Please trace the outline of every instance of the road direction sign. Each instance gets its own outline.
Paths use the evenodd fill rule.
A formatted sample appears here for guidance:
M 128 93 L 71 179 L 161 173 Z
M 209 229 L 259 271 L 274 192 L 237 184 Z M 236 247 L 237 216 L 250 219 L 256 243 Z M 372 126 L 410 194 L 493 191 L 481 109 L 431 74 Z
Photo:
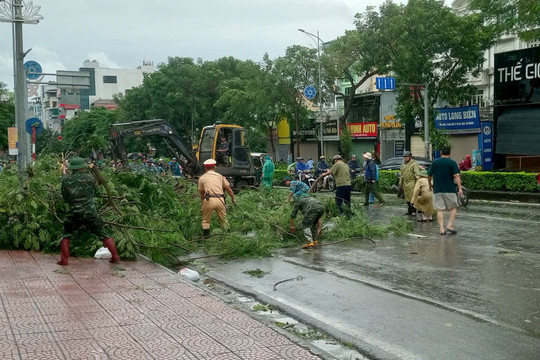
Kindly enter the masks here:
M 36 118 L 28 118 L 25 123 L 26 131 L 30 134 L 32 134 L 32 128 L 35 127 L 36 134 L 40 134 L 43 130 L 43 124 L 40 119 Z
M 42 75 L 42 68 L 40 64 L 38 62 L 30 60 L 30 61 L 25 62 L 23 66 L 26 71 L 28 81 L 29 80 L 35 80 L 39 79 Z
M 311 86 L 307 86 L 304 90 L 304 96 L 308 99 L 314 99 L 317 93 L 315 87 Z
M 394 90 L 395 88 L 395 78 L 389 77 L 376 77 L 376 89 L 383 90 Z

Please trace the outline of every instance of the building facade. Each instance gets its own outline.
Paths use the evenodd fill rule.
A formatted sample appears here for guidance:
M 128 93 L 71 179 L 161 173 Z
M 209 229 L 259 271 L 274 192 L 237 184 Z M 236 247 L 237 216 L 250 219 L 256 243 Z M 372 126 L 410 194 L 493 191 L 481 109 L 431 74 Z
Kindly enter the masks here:
M 153 62 L 143 60 L 143 64 L 135 69 L 121 69 L 101 68 L 96 60 L 86 60 L 78 71 L 57 71 L 57 79 L 58 85 L 42 85 L 40 94 L 42 101 L 42 120 L 45 127 L 56 131 L 60 131 L 65 121 L 69 120 L 80 111 L 88 110 L 93 106 L 101 106 L 111 109 L 117 108 L 113 97 L 119 94 L 124 95 L 132 89 L 143 84 L 144 74 L 155 72 Z

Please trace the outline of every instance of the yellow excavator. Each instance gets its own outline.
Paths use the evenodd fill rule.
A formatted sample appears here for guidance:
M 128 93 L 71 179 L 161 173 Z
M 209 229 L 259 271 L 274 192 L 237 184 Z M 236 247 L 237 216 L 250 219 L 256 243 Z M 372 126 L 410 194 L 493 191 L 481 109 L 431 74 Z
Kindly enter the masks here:
M 254 168 L 251 160 L 244 127 L 234 125 L 217 123 L 203 128 L 199 142 L 193 151 L 188 150 L 173 127 L 164 119 L 155 119 L 113 124 L 109 128 L 109 137 L 113 159 L 116 161 L 120 160 L 126 167 L 128 159 L 124 141 L 129 138 L 156 135 L 162 137 L 167 144 L 170 154 L 177 159 L 186 174 L 191 177 L 201 176 L 204 171 L 203 163 L 208 159 L 215 159 L 217 163 L 216 170 L 231 181 L 233 186 L 239 188 L 255 184 Z

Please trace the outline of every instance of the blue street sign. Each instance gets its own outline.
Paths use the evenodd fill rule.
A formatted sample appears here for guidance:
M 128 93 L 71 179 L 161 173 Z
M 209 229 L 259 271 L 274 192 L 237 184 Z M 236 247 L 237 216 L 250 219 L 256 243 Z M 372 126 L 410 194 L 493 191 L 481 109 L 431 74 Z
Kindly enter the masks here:
M 376 89 L 383 90 L 394 90 L 395 88 L 395 78 L 387 77 L 376 77 Z
M 317 93 L 315 87 L 311 86 L 307 86 L 304 90 L 304 96 L 308 99 L 314 99 Z
M 27 79 L 32 80 L 37 80 L 41 75 L 42 77 L 42 68 L 40 64 L 35 61 L 30 60 L 32 61 L 29 61 L 25 62 L 23 66 L 26 71 L 27 75 Z
M 43 130 L 43 125 L 41 121 L 37 118 L 28 118 L 25 123 L 26 131 L 30 134 L 32 134 L 32 128 L 35 127 L 36 133 L 36 134 L 40 134 Z

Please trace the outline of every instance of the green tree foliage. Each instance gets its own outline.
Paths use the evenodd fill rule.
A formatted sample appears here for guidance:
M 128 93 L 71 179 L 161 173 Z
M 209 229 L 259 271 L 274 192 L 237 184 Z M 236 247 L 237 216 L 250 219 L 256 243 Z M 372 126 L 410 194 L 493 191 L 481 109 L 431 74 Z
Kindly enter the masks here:
M 62 137 L 59 132 L 56 132 L 50 129 L 44 129 L 42 133 L 36 136 L 36 152 L 39 157 L 49 154 L 53 155 L 61 153 L 64 149 L 63 144 Z
M 381 20 L 370 6 L 365 13 L 357 14 L 355 24 L 357 29 L 346 31 L 345 35 L 331 42 L 325 49 L 323 61 L 326 72 L 325 80 L 328 87 L 332 86 L 336 95 L 342 96 L 346 99 L 344 112 L 340 119 L 340 126 L 344 128 L 355 94 L 360 87 L 374 75 L 383 74 L 387 71 L 390 64 L 389 52 L 384 43 L 378 41 L 381 28 Z M 335 78 L 340 78 L 350 85 L 349 94 L 345 94 L 332 85 Z
M 245 62 L 231 57 L 222 58 L 215 61 L 197 62 L 190 58 L 170 57 L 167 64 L 160 64 L 156 72 L 146 75 L 141 86 L 132 90 L 123 98 L 119 100 L 122 113 L 127 121 L 145 120 L 158 118 L 168 120 L 179 133 L 183 140 L 189 143 L 193 140 L 198 139 L 198 134 L 203 126 L 210 125 L 217 121 L 237 123 L 236 117 L 245 118 L 247 114 L 236 111 L 224 114 L 229 109 L 219 108 L 215 105 L 224 91 L 223 87 L 235 89 L 242 88 L 242 84 L 253 72 L 254 64 L 249 61 Z M 192 125 L 195 130 L 191 134 Z
M 528 41 L 536 40 L 540 39 L 540 2 L 536 0 L 469 0 L 469 9 L 478 12 L 489 26 L 493 27 L 496 31 L 502 34 L 514 33 L 518 33 L 521 39 Z
M 77 116 L 66 122 L 62 129 L 62 148 L 64 152 L 73 151 L 84 157 L 95 156 L 100 152 L 105 154 L 109 146 L 109 140 L 108 127 L 117 121 L 117 113 L 113 110 L 108 110 L 103 107 L 98 107 L 88 111 L 79 113 Z
M 349 161 L 352 151 L 352 136 L 350 131 L 348 127 L 346 126 L 345 126 L 342 131 L 340 138 L 340 145 L 341 155 L 345 161 Z
M 469 98 L 475 91 L 474 87 L 467 85 L 467 74 L 478 75 L 484 61 L 484 50 L 493 44 L 496 34 L 492 28 L 483 25 L 483 18 L 477 14 L 458 16 L 440 0 L 411 0 L 406 4 L 398 4 L 388 1 L 381 6 L 378 12 L 373 9 L 368 9 L 367 13 L 359 17 L 369 24 L 377 24 L 379 31 L 373 33 L 376 42 L 382 44 L 383 51 L 387 52 L 390 56 L 389 68 L 395 75 L 397 83 L 428 84 L 429 92 L 430 128 L 433 129 L 433 116 L 432 107 L 440 99 L 451 104 L 457 104 Z M 399 86 L 397 115 L 404 122 L 412 122 L 416 115 L 423 116 L 423 93 L 420 87 Z
M 277 90 L 283 93 L 282 103 L 281 104 L 290 124 L 294 124 L 293 128 L 296 132 L 296 141 L 297 145 L 296 152 L 296 156 L 300 155 L 300 144 L 299 140 L 300 132 L 312 113 L 306 108 L 306 101 L 302 94 L 303 89 L 310 85 L 316 84 L 317 54 L 315 49 L 295 45 L 287 48 L 285 55 L 275 60 L 273 71 L 279 81 Z
M 105 166 L 101 170 L 108 182 L 121 214 L 116 213 L 108 203 L 106 195 L 95 199 L 99 212 L 106 225 L 106 231 L 115 238 L 122 258 L 133 258 L 141 253 L 169 266 L 178 264 L 178 258 L 199 250 L 226 258 L 266 256 L 275 248 L 301 245 L 304 241 L 301 235 L 297 237 L 287 233 L 292 204 L 286 202 L 288 190 L 277 190 L 271 193 L 248 190 L 237 195 L 238 205 L 228 209 L 229 232 L 224 233 L 214 215 L 212 222 L 212 239 L 202 242 L 200 196 L 195 183 L 149 173 L 116 172 Z M 57 251 L 63 233 L 62 222 L 65 218 L 67 207 L 59 194 L 62 174 L 59 157 L 45 156 L 36 162 L 35 170 L 22 188 L 17 185 L 16 167 L 5 169 L 0 177 L 0 248 Z M 352 221 L 328 216 L 323 221 L 339 223 L 340 234 L 355 236 L 382 236 L 395 229 L 385 224 L 374 224 L 366 220 L 363 209 L 359 206 Z M 81 231 L 71 242 L 71 256 L 92 256 L 102 243 L 98 239 Z M 330 214 L 337 212 L 332 198 L 326 198 Z M 322 236 L 321 240 L 335 239 L 336 234 L 332 232 Z

